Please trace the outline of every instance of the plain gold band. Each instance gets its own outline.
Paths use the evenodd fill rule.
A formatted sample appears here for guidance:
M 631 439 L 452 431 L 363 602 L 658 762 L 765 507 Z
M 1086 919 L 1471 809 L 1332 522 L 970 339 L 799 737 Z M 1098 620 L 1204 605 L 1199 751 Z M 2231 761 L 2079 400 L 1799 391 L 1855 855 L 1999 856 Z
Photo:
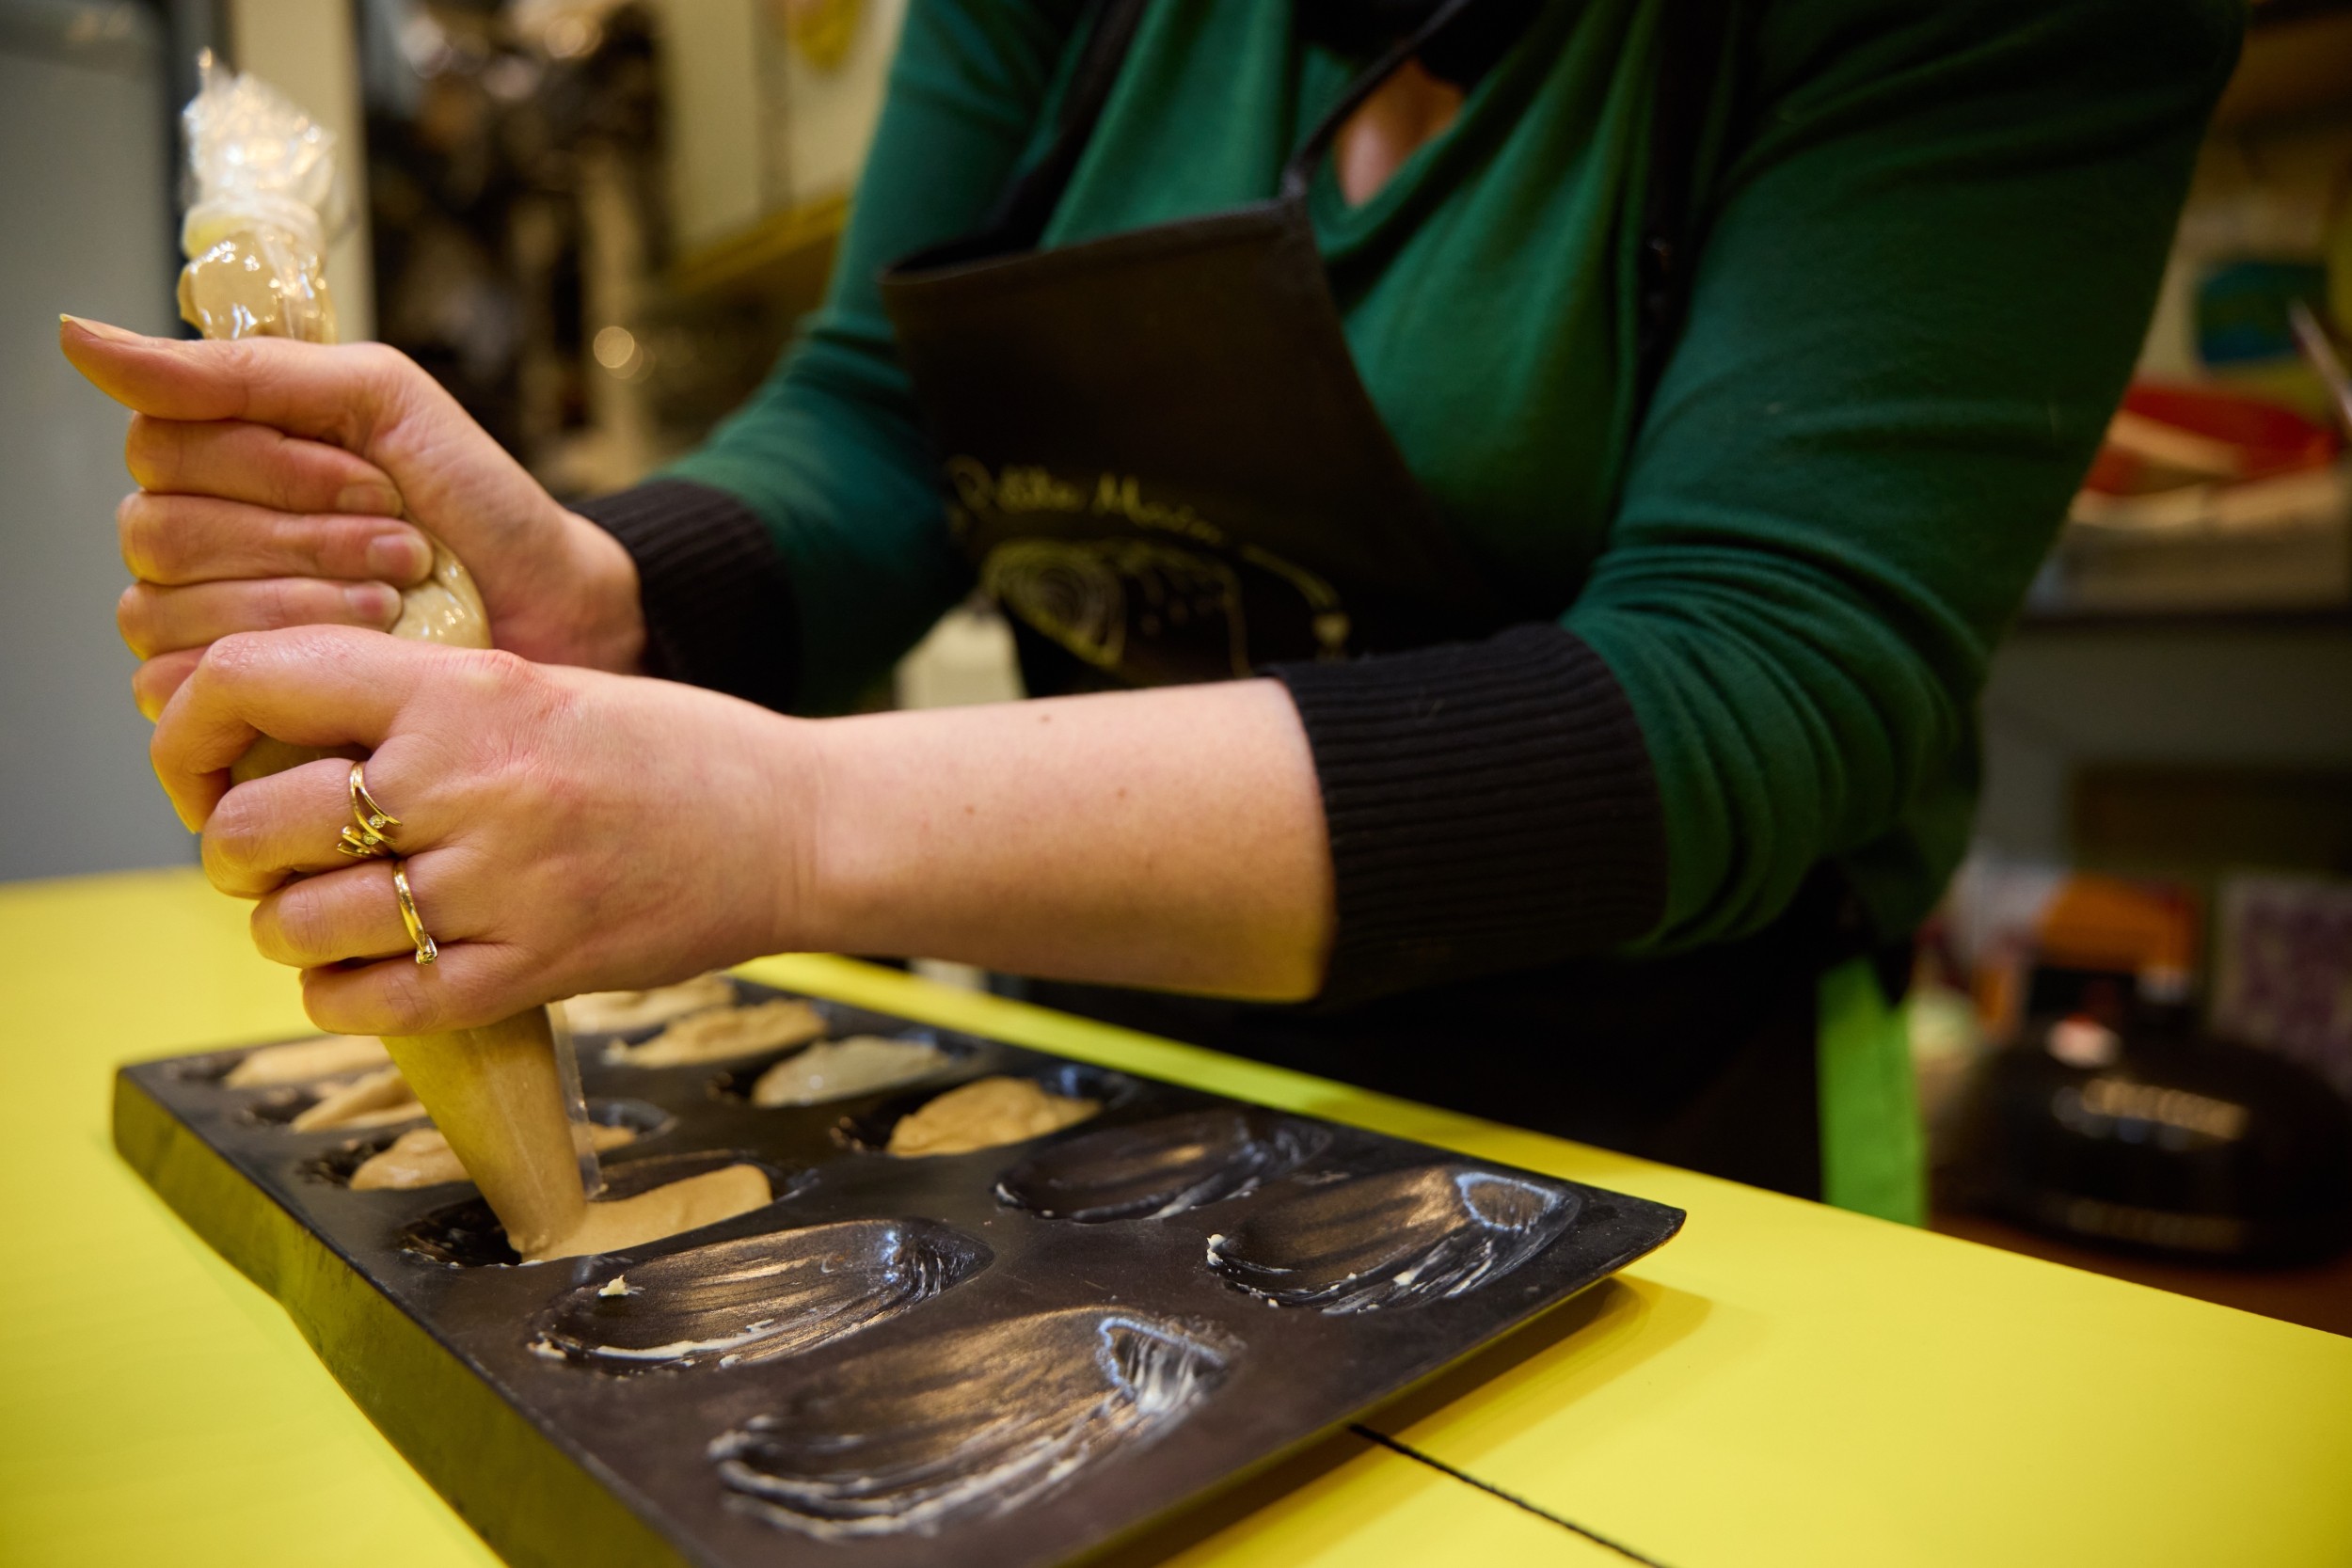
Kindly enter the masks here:
M 392 884 L 404 924 L 414 945 L 414 960 L 419 966 L 431 965 L 437 958 L 437 945 L 424 927 L 401 861 L 394 859 L 391 864 Z

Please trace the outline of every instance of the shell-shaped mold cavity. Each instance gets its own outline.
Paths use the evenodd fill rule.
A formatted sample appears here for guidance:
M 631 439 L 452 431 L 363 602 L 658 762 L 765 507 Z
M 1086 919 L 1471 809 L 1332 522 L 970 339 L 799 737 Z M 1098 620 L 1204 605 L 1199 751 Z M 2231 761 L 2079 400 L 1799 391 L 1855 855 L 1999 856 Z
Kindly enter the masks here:
M 1139 1313 L 1081 1307 L 993 1323 L 839 1362 L 795 1388 L 779 1407 L 713 1440 L 708 1454 L 740 1505 L 775 1524 L 824 1540 L 932 1531 L 954 1518 L 1006 1513 L 1060 1488 L 1078 1473 L 1158 1439 L 1214 1393 L 1237 1352 L 1207 1330 Z
M 516 1265 L 521 1261 L 486 1201 L 478 1196 L 437 1209 L 399 1230 L 394 1240 L 400 1250 L 420 1260 L 458 1268 Z M 817 1178 L 806 1168 L 787 1169 L 739 1150 L 716 1150 L 610 1161 L 603 1165 L 604 1188 L 600 1197 L 618 1198 L 637 1196 L 655 1187 L 739 1164 L 755 1165 L 768 1176 L 771 1196 L 770 1207 L 803 1192 Z
M 1106 1111 L 1130 1101 L 1136 1090 L 1136 1081 L 1111 1070 L 1073 1062 L 1063 1062 L 1037 1071 L 1011 1071 L 1007 1076 L 1028 1078 L 1052 1095 L 1095 1101 Z M 886 1152 L 896 1123 L 953 1085 L 940 1085 L 889 1098 L 866 1112 L 841 1117 L 834 1126 L 835 1140 L 849 1147 L 870 1152 Z
M 640 1141 L 659 1135 L 675 1125 L 675 1119 L 668 1111 L 644 1101 L 631 1099 L 588 1100 L 586 1106 L 587 1120 L 608 1127 L 627 1127 L 635 1132 Z
M 1173 1215 L 1244 1195 L 1288 1174 L 1321 1152 L 1330 1143 L 1327 1129 L 1272 1113 L 1228 1106 L 1083 1134 L 1038 1151 L 1007 1171 L 996 1185 L 1000 1199 L 1041 1216 L 1088 1224 Z
M 1534 1179 L 1455 1164 L 1423 1166 L 1340 1182 L 1254 1214 L 1232 1233 L 1209 1238 L 1208 1266 L 1230 1283 L 1276 1306 L 1314 1306 L 1329 1315 L 1422 1305 L 1454 1297 L 1502 1278 L 1535 1256 L 1568 1228 L 1582 1205 L 1576 1192 Z
M 249 1052 L 241 1048 L 185 1057 L 168 1063 L 164 1069 L 168 1077 L 181 1082 L 219 1084 Z
M 303 1112 L 318 1102 L 322 1097 L 315 1089 L 299 1085 L 278 1085 L 253 1092 L 253 1098 L 237 1112 L 237 1117 L 249 1125 L 285 1127 Z
M 615 1372 L 759 1363 L 808 1351 L 897 1315 L 956 1286 L 986 1266 L 993 1255 L 983 1243 L 945 1225 L 919 1219 L 857 1220 L 739 1239 L 690 1249 L 638 1264 L 562 1296 L 543 1320 L 533 1351 Z
M 355 1173 L 373 1156 L 389 1148 L 408 1128 L 395 1127 L 366 1136 L 350 1139 L 295 1167 L 303 1178 L 329 1185 L 348 1187 Z M 671 1130 L 676 1118 L 659 1106 L 636 1099 L 599 1099 L 587 1101 L 587 1119 L 607 1127 L 627 1127 L 636 1133 L 637 1144 Z M 616 1150 L 612 1158 L 625 1157 Z

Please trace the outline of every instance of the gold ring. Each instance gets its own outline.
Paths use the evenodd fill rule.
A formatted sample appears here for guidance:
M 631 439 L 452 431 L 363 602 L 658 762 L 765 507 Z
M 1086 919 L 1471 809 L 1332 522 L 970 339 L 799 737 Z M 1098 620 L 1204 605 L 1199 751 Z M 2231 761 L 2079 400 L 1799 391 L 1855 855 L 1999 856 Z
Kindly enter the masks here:
M 342 828 L 337 847 L 340 852 L 360 859 L 390 856 L 393 852 L 385 830 L 399 827 L 402 821 L 383 809 L 368 791 L 364 779 L 362 761 L 353 761 L 346 782 L 355 825 Z
M 437 945 L 424 927 L 405 872 L 404 863 L 395 858 L 391 863 L 392 883 L 405 927 L 415 947 L 414 960 L 419 966 L 431 965 L 437 958 Z

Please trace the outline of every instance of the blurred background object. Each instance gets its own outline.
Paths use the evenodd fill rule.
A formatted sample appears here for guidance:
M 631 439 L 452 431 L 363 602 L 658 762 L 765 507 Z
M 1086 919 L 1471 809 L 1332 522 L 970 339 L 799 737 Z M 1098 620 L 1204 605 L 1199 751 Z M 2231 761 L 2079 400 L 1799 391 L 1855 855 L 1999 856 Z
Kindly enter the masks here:
M 2139 371 L 2034 596 L 2043 615 L 2352 610 L 2352 469 L 2342 456 L 2348 408 L 2328 377 L 2333 337 L 2352 326 L 2352 8 L 2305 0 L 2266 0 L 2201 153 Z
M 2325 1052 L 2338 1006 L 2352 1003 L 2351 884 L 2237 879 L 2226 883 L 2224 932 L 2210 950 L 2200 939 L 2198 891 L 2184 883 L 2084 874 L 1978 859 L 1954 882 L 1940 940 L 1948 968 L 1966 976 L 1983 1050 L 1933 1111 L 1947 1204 L 1997 1216 L 2074 1243 L 2199 1263 L 2296 1263 L 2332 1258 L 2352 1242 L 2352 1106 L 2307 1060 Z M 2197 1004 L 2208 950 L 2237 974 L 2203 1013 Z
M 900 10 L 898 0 L 826 0 L 817 5 L 721 0 L 615 5 L 608 0 L 363 0 L 359 52 L 367 93 L 370 185 L 383 336 L 428 367 L 561 497 L 619 488 L 694 442 L 757 385 L 820 290 L 871 130 Z

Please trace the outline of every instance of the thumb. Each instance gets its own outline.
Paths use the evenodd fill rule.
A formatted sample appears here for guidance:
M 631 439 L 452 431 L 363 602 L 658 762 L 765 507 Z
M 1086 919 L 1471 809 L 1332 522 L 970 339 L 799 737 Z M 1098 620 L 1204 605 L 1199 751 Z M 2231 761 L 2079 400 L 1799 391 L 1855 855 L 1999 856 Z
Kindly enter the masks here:
M 118 326 L 61 315 L 59 345 L 69 362 L 109 397 L 138 413 L 178 421 L 244 420 L 329 442 L 363 455 L 378 435 L 408 407 L 421 372 L 397 352 L 373 344 L 329 346 L 265 337 L 216 341 L 148 337 Z

